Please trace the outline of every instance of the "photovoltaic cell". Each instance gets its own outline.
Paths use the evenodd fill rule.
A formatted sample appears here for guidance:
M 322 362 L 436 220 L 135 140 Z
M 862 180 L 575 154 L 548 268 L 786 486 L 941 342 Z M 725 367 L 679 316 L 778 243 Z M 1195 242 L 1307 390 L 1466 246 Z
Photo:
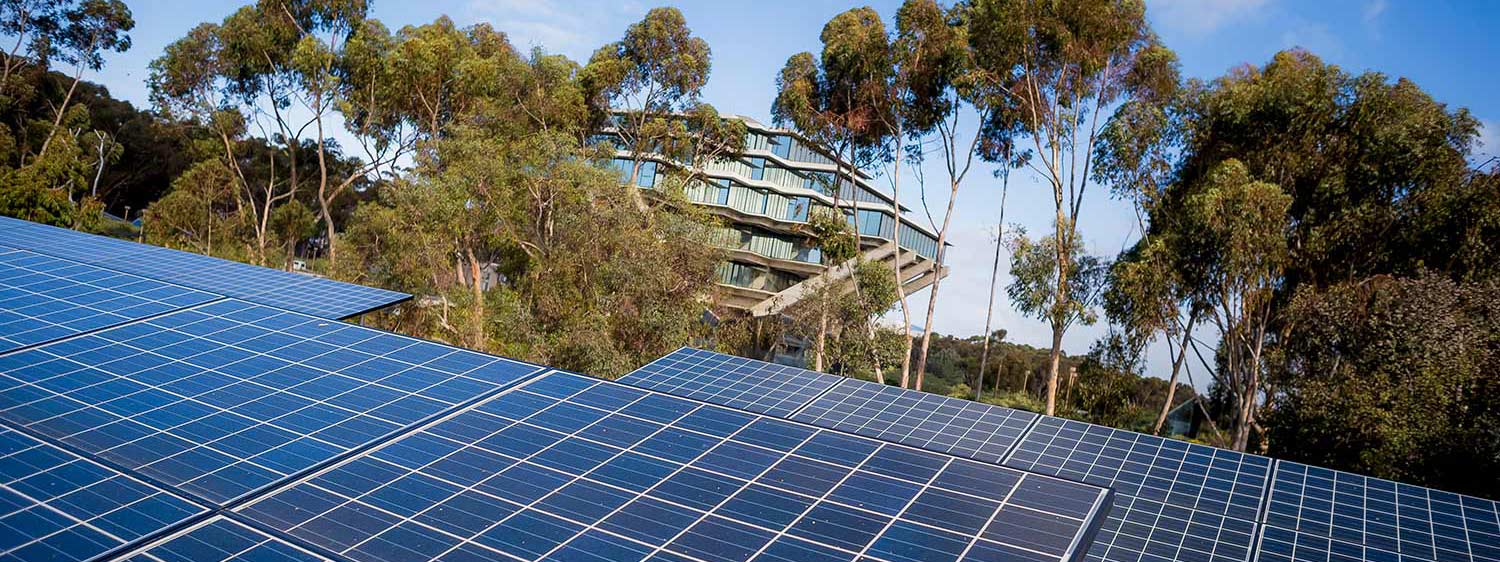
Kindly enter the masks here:
M 1015 468 L 1074 479 L 1111 488 L 1116 492 L 1113 510 L 1095 540 L 1089 554 L 1090 560 L 1137 561 L 1143 556 L 1185 560 L 1240 561 L 1248 559 L 1271 463 L 1267 458 L 1079 422 L 1044 415 L 1025 436 L 1004 464 Z
M 92 559 L 203 512 L 203 508 L 135 479 L 13 430 L 0 427 L 0 562 L 81 561 Z
M 0 252 L 0 353 L 207 302 L 220 297 L 208 293 L 39 254 L 18 250 Z
M 0 418 L 210 501 L 221 504 L 477 398 L 537 371 L 530 365 L 347 324 L 235 300 L 223 301 L 0 356 Z
M 1285 461 L 1278 461 L 1266 512 L 1266 518 L 1257 559 L 1263 561 L 1323 560 L 1484 561 L 1500 560 L 1500 522 L 1497 518 L 1497 504 L 1493 501 Z
M 555 371 L 236 508 L 236 514 L 355 561 L 578 560 L 708 562 L 733 561 L 825 561 L 922 562 L 948 560 L 1064 560 L 1075 552 L 1109 493 L 1100 488 L 704 404 Z
M 267 535 L 223 516 L 215 516 L 201 523 L 130 552 L 121 559 L 130 562 L 327 562 L 327 559 L 299 548 L 281 539 Z
M 6 218 L 7 227 L 0 236 L 0 245 L 33 252 L 258 303 L 330 318 L 344 318 L 407 300 L 411 295 L 318 278 L 308 275 L 266 268 L 185 252 Z
M 840 430 L 926 449 L 989 462 L 1000 462 L 1037 416 L 1032 413 L 854 379 L 845 379 L 798 412 L 793 419 L 822 427 Z
M 619 379 L 622 383 L 675 395 L 779 417 L 788 417 L 815 397 L 838 383 L 841 377 L 770 363 L 689 348 L 681 348 Z

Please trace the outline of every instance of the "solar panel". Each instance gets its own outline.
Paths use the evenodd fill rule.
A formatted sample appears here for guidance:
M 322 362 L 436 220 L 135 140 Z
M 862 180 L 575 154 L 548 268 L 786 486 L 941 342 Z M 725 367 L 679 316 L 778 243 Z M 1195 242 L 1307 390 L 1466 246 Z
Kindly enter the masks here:
M 1116 492 L 1114 505 L 1089 554 L 1090 560 L 1137 561 L 1145 554 L 1171 558 L 1223 561 L 1248 559 L 1271 463 L 1267 458 L 1074 421 L 1044 415 L 1024 437 L 1004 464 L 1015 468 L 1059 476 L 1111 488 Z
M 1377 560 L 1434 561 L 1500 560 L 1500 521 L 1497 517 L 1497 504 L 1493 501 L 1280 460 L 1273 479 L 1257 561 L 1323 560 Z
M 120 559 L 130 562 L 325 562 L 329 560 L 280 539 L 266 534 L 223 516 L 215 516 L 198 524 L 132 551 Z
M 254 266 L 222 259 L 11 219 L 7 219 L 9 225 L 0 241 L 0 245 L 61 258 L 258 303 L 334 319 L 345 318 L 408 300 L 410 295 L 381 289 L 333 281 L 302 274 Z
M 712 403 L 780 417 L 788 417 L 815 397 L 838 383 L 841 377 L 770 363 L 689 348 L 682 348 L 620 378 L 621 383 Z
M 240 263 L 202 255 L 149 246 L 145 250 L 103 260 L 100 265 L 124 271 L 134 272 L 245 300 L 328 318 L 345 318 L 407 300 L 411 297 L 405 294 Z
M 551 372 L 426 427 L 334 465 L 234 509 L 236 514 L 354 561 L 487 560 L 832 561 L 1065 560 L 1078 550 L 1108 497 L 1105 489 L 695 402 L 566 373 Z
M 79 561 L 90 560 L 203 512 L 202 508 L 157 488 L 14 430 L 0 427 L 0 561 Z
M 223 301 L 0 356 L 0 417 L 203 499 L 222 504 L 480 397 L 537 371 L 533 366 L 429 342 L 235 300 Z
M 55 257 L 96 265 L 104 259 L 142 251 L 149 246 L 112 238 L 88 234 L 76 231 L 12 219 L 8 219 L 13 226 L 4 231 L 4 236 L 0 236 L 0 244 L 11 248 L 32 251 Z
M 846 379 L 798 412 L 793 419 L 819 426 L 989 462 L 999 462 L 1037 417 L 1037 414 L 854 379 Z
M 0 353 L 203 303 L 220 297 L 208 293 L 25 251 L 0 251 Z

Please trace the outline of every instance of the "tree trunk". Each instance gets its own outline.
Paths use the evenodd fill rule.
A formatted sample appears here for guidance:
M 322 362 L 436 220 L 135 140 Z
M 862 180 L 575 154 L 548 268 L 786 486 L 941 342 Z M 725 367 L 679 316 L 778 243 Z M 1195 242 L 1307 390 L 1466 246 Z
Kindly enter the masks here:
M 1055 415 L 1056 395 L 1061 352 L 1060 348 L 1063 335 L 1063 331 L 1058 327 L 1054 326 L 1053 330 L 1052 345 L 1049 357 L 1049 373 L 1047 382 L 1046 411 L 1046 415 Z
M 646 213 L 649 209 L 644 197 L 640 192 L 640 188 L 637 184 L 639 178 L 638 177 L 642 164 L 642 158 L 637 152 L 633 160 L 632 169 L 627 185 L 628 191 L 634 204 L 639 212 Z
M 1175 396 L 1175 392 L 1181 368 L 1183 364 L 1190 341 L 1191 331 L 1196 319 L 1196 314 L 1191 314 L 1184 330 L 1180 348 L 1173 362 L 1171 374 L 1165 400 L 1158 417 L 1153 427 L 1152 434 L 1159 435 L 1171 409 Z
M 334 241 L 335 229 L 330 209 L 332 196 L 327 194 L 328 178 L 325 142 L 322 121 L 322 106 L 320 105 L 315 116 L 316 127 L 318 136 L 317 145 L 318 150 L 319 180 L 318 196 L 321 214 L 325 224 L 325 231 L 328 256 L 328 270 L 333 271 L 336 267 L 337 262 L 336 245 Z
M 946 255 L 945 246 L 946 236 L 950 227 L 959 184 L 956 180 L 950 180 L 950 194 L 942 227 L 937 240 L 937 259 L 935 277 L 930 288 L 929 299 L 923 331 L 924 330 L 917 360 L 916 369 L 915 389 L 920 391 L 923 385 L 932 331 L 932 325 L 938 295 L 943 277 L 942 272 Z
M 77 85 L 81 82 L 82 67 L 80 66 L 56 113 L 54 121 L 48 135 L 42 145 L 33 161 L 38 161 L 45 155 L 49 148 L 59 129 L 67 108 L 76 90 Z
M 896 279 L 896 288 L 902 316 L 903 349 L 900 382 L 902 389 L 910 386 L 911 355 L 914 341 L 911 331 L 910 311 L 905 286 L 906 280 L 902 274 L 901 222 L 900 203 L 900 187 L 901 156 L 904 152 L 904 135 L 899 124 L 896 128 L 896 142 L 894 172 L 892 176 L 893 197 L 896 214 L 893 230 L 893 238 L 895 242 L 895 259 L 894 272 Z
M 466 248 L 468 258 L 473 304 L 472 333 L 473 343 L 477 349 L 483 350 L 487 347 L 483 345 L 485 340 L 484 327 L 485 306 L 482 279 L 482 267 L 472 248 Z
M 1003 174 L 1000 216 L 997 226 L 997 237 L 991 275 L 985 327 L 985 333 L 980 365 L 978 373 L 978 383 L 975 388 L 975 401 L 981 400 L 982 396 L 984 375 L 987 368 L 992 331 L 993 304 L 995 296 L 1001 253 L 1001 248 L 1003 244 L 1004 218 L 1006 198 L 1008 194 L 1008 166 Z M 1006 162 L 1009 163 L 1009 150 L 1007 150 Z

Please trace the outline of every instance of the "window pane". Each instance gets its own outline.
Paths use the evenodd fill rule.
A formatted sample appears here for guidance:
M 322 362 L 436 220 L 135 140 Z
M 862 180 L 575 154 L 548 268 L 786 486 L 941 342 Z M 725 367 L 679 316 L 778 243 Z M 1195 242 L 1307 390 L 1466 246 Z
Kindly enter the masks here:
M 641 162 L 637 184 L 641 187 L 651 187 L 655 186 L 656 176 L 656 167 L 657 163 L 653 161 Z
M 810 201 L 808 197 L 793 197 L 788 202 L 787 219 L 795 221 L 807 221 Z

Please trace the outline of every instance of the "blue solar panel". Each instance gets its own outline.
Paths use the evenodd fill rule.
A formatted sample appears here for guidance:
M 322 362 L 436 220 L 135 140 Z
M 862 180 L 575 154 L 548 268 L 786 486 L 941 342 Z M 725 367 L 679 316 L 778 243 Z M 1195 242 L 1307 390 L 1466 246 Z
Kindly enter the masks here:
M 348 324 L 233 300 L 227 300 L 0 356 L 0 417 L 210 501 L 224 503 L 484 395 L 537 371 L 534 366 Z
M 0 426 L 0 562 L 67 561 L 90 560 L 203 512 L 203 508 L 135 479 L 18 432 Z
M 284 540 L 263 533 L 223 516 L 215 516 L 199 524 L 134 550 L 120 559 L 132 562 L 326 562 L 327 559 L 293 545 Z
M 349 317 L 411 299 L 407 294 L 333 281 L 302 274 L 254 266 L 197 254 L 88 234 L 60 228 L 8 219 L 8 227 L 0 238 L 1 245 L 74 261 L 258 303 L 335 319 Z
M 1089 552 L 1089 560 L 1134 561 L 1163 555 L 1169 559 L 1223 561 L 1248 559 L 1271 463 L 1268 458 L 1046 416 L 1027 433 L 1004 464 L 1010 467 L 1073 479 L 1111 488 L 1116 492 L 1113 509 Z
M 555 371 L 237 508 L 235 513 L 354 561 L 486 560 L 843 561 L 921 562 L 947 560 L 1067 560 L 1079 548 L 1107 499 L 1105 489 L 713 406 Z
M 780 417 L 787 417 L 839 382 L 841 377 L 770 363 L 688 348 L 681 348 L 619 379 L 621 383 L 712 403 Z
M 0 252 L 0 353 L 203 303 L 220 297 L 208 293 L 47 256 L 18 250 Z
M 988 462 L 999 462 L 1038 416 L 1032 413 L 854 379 L 845 379 L 832 389 L 803 408 L 792 418 L 811 424 Z
M 1257 561 L 1325 560 L 1370 560 L 1443 561 L 1500 560 L 1500 510 L 1493 501 L 1279 460 L 1273 481 Z
M 345 318 L 407 300 L 411 297 L 405 294 L 240 263 L 202 255 L 148 246 L 147 250 L 102 260 L 100 266 L 146 275 L 245 300 L 328 318 Z

